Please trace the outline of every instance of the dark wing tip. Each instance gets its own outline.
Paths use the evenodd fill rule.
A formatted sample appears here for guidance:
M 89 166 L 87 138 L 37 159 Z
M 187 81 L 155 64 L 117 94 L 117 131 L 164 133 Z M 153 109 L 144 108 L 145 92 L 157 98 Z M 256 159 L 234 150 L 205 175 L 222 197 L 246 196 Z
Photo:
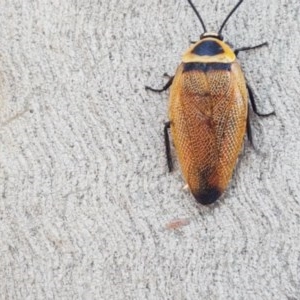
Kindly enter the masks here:
M 203 205 L 208 205 L 213 203 L 220 197 L 222 193 L 220 192 L 218 188 L 214 187 L 210 187 L 197 193 L 193 193 L 194 196 L 197 202 Z

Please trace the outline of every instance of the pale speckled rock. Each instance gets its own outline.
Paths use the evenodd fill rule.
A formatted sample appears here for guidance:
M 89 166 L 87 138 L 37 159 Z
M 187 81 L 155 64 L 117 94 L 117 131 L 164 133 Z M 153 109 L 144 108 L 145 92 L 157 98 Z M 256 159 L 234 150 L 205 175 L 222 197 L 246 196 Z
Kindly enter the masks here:
M 162 76 L 163 72 L 174 73 L 182 52 L 187 48 L 189 39 L 196 40 L 201 32 L 200 24 L 185 1 L 107 1 L 103 0 L 77 1 L 31 1 L 3 0 L 0 4 L 0 75 L 1 80 L 0 143 L 0 278 L 0 299 L 299 299 L 300 289 L 300 156 L 300 68 L 300 4 L 298 0 L 263 1 L 246 0 L 230 21 L 223 32 L 227 40 L 238 47 L 256 44 L 267 40 L 270 47 L 239 55 L 246 74 L 256 92 L 259 109 L 268 112 L 274 107 L 278 116 L 264 119 L 253 116 L 252 121 L 257 152 L 246 146 L 230 186 L 221 201 L 211 208 L 197 207 L 191 195 L 182 189 L 184 185 L 178 166 L 173 174 L 168 174 L 165 160 L 162 127 L 167 117 L 167 93 L 159 95 L 144 91 L 144 85 L 161 86 L 165 80 Z M 210 30 L 217 28 L 236 1 L 194 1 Z M 166 224 L 181 218 L 191 222 L 176 231 L 166 230 Z

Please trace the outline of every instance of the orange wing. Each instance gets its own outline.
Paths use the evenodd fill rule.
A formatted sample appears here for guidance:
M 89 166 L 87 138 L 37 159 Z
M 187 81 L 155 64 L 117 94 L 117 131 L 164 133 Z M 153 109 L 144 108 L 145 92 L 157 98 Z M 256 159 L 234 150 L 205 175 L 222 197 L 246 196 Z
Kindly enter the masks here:
M 184 71 L 184 64 L 180 65 L 177 71 L 171 88 L 169 114 L 171 125 L 171 133 L 184 177 L 197 201 L 203 204 L 208 204 L 213 202 L 220 196 L 227 186 L 230 180 L 242 146 L 245 133 L 248 108 L 248 101 L 245 80 L 239 64 L 235 61 L 231 66 L 231 70 L 211 70 L 207 71 L 195 70 Z

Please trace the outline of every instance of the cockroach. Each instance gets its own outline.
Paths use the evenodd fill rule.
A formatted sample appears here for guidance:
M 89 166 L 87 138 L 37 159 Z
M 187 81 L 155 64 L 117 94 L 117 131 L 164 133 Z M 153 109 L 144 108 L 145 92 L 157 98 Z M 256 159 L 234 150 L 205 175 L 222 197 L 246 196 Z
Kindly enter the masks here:
M 165 123 L 164 134 L 167 160 L 169 171 L 172 171 L 173 167 L 170 148 L 169 129 L 171 130 L 171 134 L 184 178 L 197 202 L 206 205 L 211 204 L 219 198 L 228 186 L 230 180 L 243 144 L 245 133 L 253 146 L 249 116 L 249 99 L 255 115 L 264 116 L 275 115 L 274 111 L 267 114 L 259 113 L 255 102 L 253 92 L 246 80 L 237 58 L 239 52 L 260 48 L 267 45 L 267 42 L 253 46 L 234 49 L 227 43 L 223 41 L 222 30 L 229 19 L 244 0 L 239 1 L 230 12 L 223 22 L 218 32 L 207 32 L 205 25 L 199 13 L 192 2 L 188 0 L 188 2 L 199 19 L 204 31 L 197 42 L 193 42 L 189 49 L 183 54 L 181 63 L 178 67 L 175 76 L 171 76 L 168 81 L 162 89 L 156 89 L 146 86 L 146 89 L 156 92 L 162 92 L 170 88 L 169 113 L 169 121 Z

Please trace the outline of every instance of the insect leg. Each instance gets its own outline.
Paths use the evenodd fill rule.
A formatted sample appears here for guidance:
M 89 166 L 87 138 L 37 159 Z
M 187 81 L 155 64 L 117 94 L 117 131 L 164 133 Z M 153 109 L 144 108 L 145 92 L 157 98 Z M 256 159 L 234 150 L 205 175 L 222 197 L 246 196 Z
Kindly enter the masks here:
M 268 44 L 268 42 L 264 42 L 264 43 L 254 46 L 246 47 L 242 47 L 235 50 L 234 51 L 234 52 L 236 56 L 240 53 L 238 52 L 245 51 L 255 49 L 265 46 L 269 45 Z
M 168 78 L 169 80 L 171 77 L 175 77 L 173 76 L 172 76 L 165 72 L 163 75 L 163 76 Z
M 250 84 L 246 84 L 250 100 L 252 108 L 255 114 L 262 117 L 266 117 L 271 115 L 275 115 L 275 111 L 270 112 L 272 113 L 263 114 L 258 112 L 256 104 L 254 98 L 253 92 L 250 86 L 248 85 Z
M 171 85 L 173 81 L 174 77 L 175 76 L 171 76 L 168 81 L 163 88 L 159 89 L 155 89 L 148 86 L 145 86 L 145 87 L 146 90 L 150 90 L 154 92 L 159 92 L 159 93 L 164 91 L 168 89 Z
M 253 148 L 254 148 L 253 140 L 252 135 L 252 131 L 250 121 L 250 106 L 248 103 L 248 108 L 247 123 L 246 128 L 247 132 L 247 136 L 249 141 Z
M 173 169 L 173 164 L 171 155 L 170 144 L 169 134 L 168 130 L 170 127 L 171 122 L 169 121 L 170 122 L 166 122 L 164 126 L 164 132 L 165 146 L 167 161 L 169 171 L 170 173 Z

